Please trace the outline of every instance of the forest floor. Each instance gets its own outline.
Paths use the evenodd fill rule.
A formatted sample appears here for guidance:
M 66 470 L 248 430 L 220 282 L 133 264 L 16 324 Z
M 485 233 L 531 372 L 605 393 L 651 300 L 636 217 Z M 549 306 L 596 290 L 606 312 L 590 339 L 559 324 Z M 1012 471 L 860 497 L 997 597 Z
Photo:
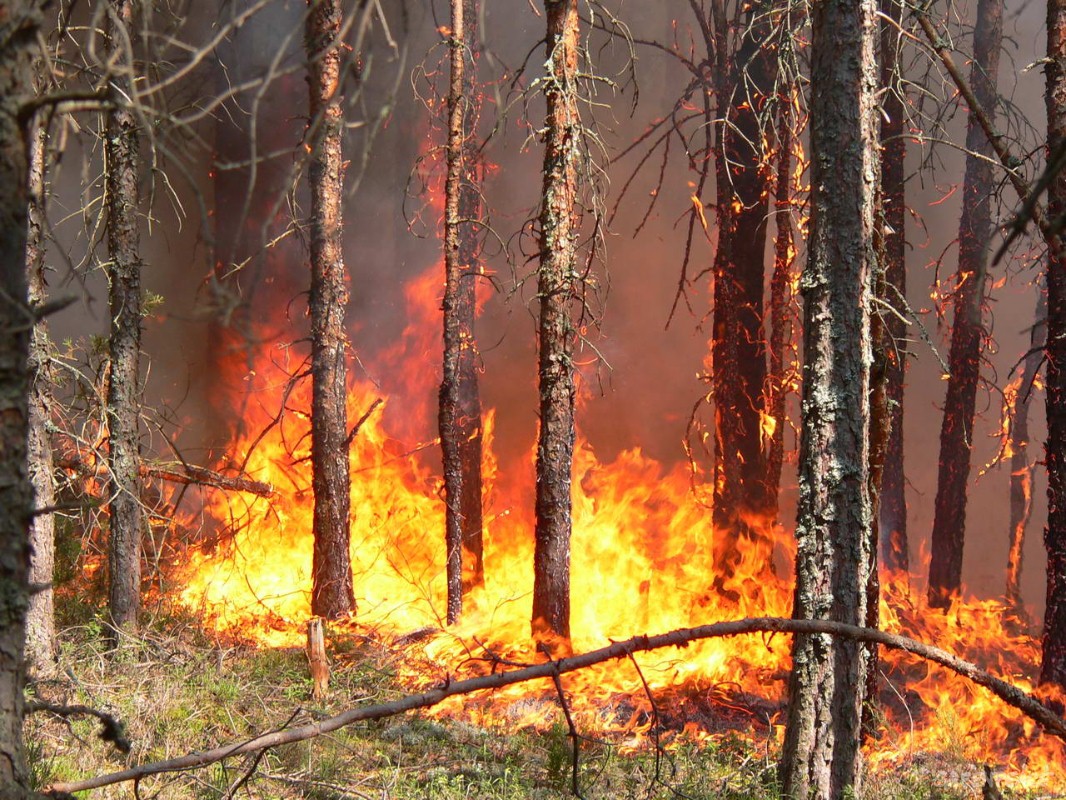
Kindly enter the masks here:
M 68 598 L 61 606 L 59 677 L 34 687 L 31 695 L 53 703 L 84 704 L 111 713 L 124 723 L 133 750 L 124 755 L 99 737 L 99 723 L 89 717 L 67 721 L 47 713 L 34 713 L 27 722 L 27 736 L 34 778 L 38 786 L 80 779 L 240 741 L 259 733 L 306 723 L 357 706 L 389 701 L 406 694 L 396 672 L 405 652 L 369 637 L 334 638 L 330 644 L 333 673 L 328 695 L 321 701 L 312 700 L 308 661 L 302 648 L 268 649 L 206 639 L 195 619 L 157 619 L 136 640 L 110 653 L 104 649 L 101 624 L 92 606 Z M 269 750 L 260 758 L 242 756 L 196 770 L 143 779 L 136 791 L 131 783 L 101 788 L 78 797 L 210 800 L 237 798 L 256 800 L 437 799 L 509 800 L 572 797 L 574 773 L 571 740 L 563 720 L 546 730 L 487 727 L 415 713 L 351 725 L 330 734 Z M 733 731 L 696 741 L 677 731 L 667 731 L 658 750 L 651 742 L 635 746 L 609 734 L 582 733 L 577 771 L 578 791 L 585 798 L 682 798 L 728 800 L 776 800 L 776 745 L 769 729 L 743 732 Z M 870 800 L 971 800 L 982 797 L 983 767 L 950 748 L 945 752 L 916 754 L 889 769 L 871 771 L 862 797 Z M 1037 792 L 1002 792 L 1005 800 L 1032 800 L 1065 796 L 1066 788 L 1047 787 Z

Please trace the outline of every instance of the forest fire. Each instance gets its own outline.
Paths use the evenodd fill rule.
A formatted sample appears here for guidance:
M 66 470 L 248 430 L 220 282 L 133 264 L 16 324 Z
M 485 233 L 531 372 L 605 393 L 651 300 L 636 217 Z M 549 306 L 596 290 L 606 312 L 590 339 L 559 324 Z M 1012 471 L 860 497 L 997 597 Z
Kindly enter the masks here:
M 529 628 L 532 575 L 532 458 L 501 470 L 493 453 L 493 412 L 487 414 L 485 436 L 485 584 L 471 593 L 461 623 L 445 627 L 445 559 L 440 479 L 431 465 L 436 448 L 392 436 L 389 417 L 429 419 L 430 411 L 389 414 L 390 400 L 368 381 L 352 381 L 348 398 L 350 420 L 360 420 L 351 447 L 352 558 L 357 614 L 335 625 L 336 635 L 370 635 L 405 651 L 401 677 L 414 690 L 520 663 L 540 662 Z M 579 442 L 575 458 L 572 637 L 575 653 L 637 635 L 750 616 L 791 616 L 793 540 L 789 531 L 765 519 L 731 577 L 714 588 L 709 498 L 694 489 L 686 466 L 665 467 L 633 448 L 604 463 L 587 443 Z M 249 387 L 244 438 L 230 448 L 249 476 L 275 486 L 274 498 L 219 494 L 209 506 L 219 536 L 213 548 L 190 555 L 179 576 L 182 602 L 222 636 L 270 647 L 301 646 L 310 614 L 311 512 L 308 399 L 310 382 L 289 383 L 301 360 L 293 348 L 277 347 L 242 377 Z M 580 726 L 639 746 L 652 726 L 684 718 L 670 708 L 689 707 L 689 717 L 674 729 L 699 738 L 728 728 L 764 738 L 779 728 L 789 664 L 789 638 L 784 636 L 749 636 L 700 642 L 680 651 L 649 653 L 629 662 L 611 663 L 566 676 L 565 687 Z M 884 765 L 920 752 L 954 748 L 975 759 L 1012 768 L 1006 786 L 1066 781 L 1066 751 L 1055 737 L 1042 737 L 1032 722 L 974 685 L 943 670 L 887 651 L 882 654 L 881 731 L 867 746 L 872 764 Z M 957 601 L 947 614 L 930 611 L 924 595 L 897 574 L 884 583 L 880 615 L 884 629 L 936 644 L 1030 691 L 1040 645 L 1000 601 Z M 437 711 L 488 725 L 549 727 L 559 716 L 553 688 L 547 683 L 534 692 L 520 685 L 482 698 L 449 700 Z M 421 278 L 408 293 L 409 303 L 432 312 L 421 296 L 439 291 L 436 282 Z M 410 330 L 404 340 L 423 347 L 432 335 Z M 420 380 L 415 393 L 432 400 L 431 381 Z M 656 723 L 644 680 L 662 717 Z

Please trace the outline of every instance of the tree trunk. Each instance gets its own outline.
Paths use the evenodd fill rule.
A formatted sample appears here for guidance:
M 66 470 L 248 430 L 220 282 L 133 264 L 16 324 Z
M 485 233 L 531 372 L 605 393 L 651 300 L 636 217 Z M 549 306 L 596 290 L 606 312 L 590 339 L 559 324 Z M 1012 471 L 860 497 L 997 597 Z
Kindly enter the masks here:
M 474 330 L 476 307 L 476 278 L 479 273 L 480 167 L 475 131 L 481 105 L 476 76 L 478 50 L 477 33 L 478 0 L 451 0 L 452 26 L 445 220 L 445 291 L 443 301 L 444 348 L 443 375 L 440 391 L 439 428 L 442 448 L 446 511 L 447 585 L 447 622 L 455 623 L 462 612 L 464 594 L 483 583 L 483 532 L 481 488 L 482 424 L 477 368 L 479 358 Z
M 950 371 L 941 432 L 937 492 L 935 504 L 928 591 L 931 606 L 945 608 L 960 591 L 974 414 L 984 336 L 981 316 L 985 295 L 984 266 L 993 229 L 991 214 L 994 150 L 971 109 L 968 122 L 966 146 L 968 151 L 964 182 L 963 209 L 959 231 L 959 255 L 953 300 L 954 313 L 949 360 Z M 996 84 L 1002 37 L 1002 0 L 978 0 L 970 83 L 978 103 L 990 118 L 994 118 L 997 102 Z
M 905 109 L 904 87 L 897 61 L 904 4 L 899 0 L 881 0 L 884 18 L 881 23 L 882 83 L 889 90 L 883 95 L 881 129 L 882 148 L 881 193 L 885 295 L 882 299 L 900 313 L 880 309 L 887 338 L 885 353 L 885 391 L 888 415 L 888 437 L 881 479 L 878 516 L 881 562 L 887 571 L 906 574 L 909 568 L 905 488 L 903 426 L 907 327 L 899 301 L 906 296 L 905 254 L 906 248 L 905 164 L 906 142 L 904 131 Z
M 313 530 L 314 537 L 312 615 L 336 619 L 355 610 L 350 558 L 350 486 L 346 404 L 347 388 L 345 316 L 348 302 L 348 280 L 342 256 L 342 222 L 343 166 L 341 144 L 343 117 L 341 105 L 341 9 L 339 0 L 309 0 L 305 37 L 309 68 L 310 104 L 309 146 L 310 150 L 309 176 L 311 188 L 311 282 L 310 301 L 312 356 L 312 484 L 314 495 Z
M 770 287 L 770 305 L 769 368 L 767 376 L 766 405 L 768 413 L 773 420 L 773 429 L 766 442 L 765 505 L 768 514 L 777 520 L 779 512 L 780 483 L 784 458 L 784 432 L 786 428 L 787 393 L 791 380 L 789 373 L 788 353 L 792 345 L 792 321 L 794 317 L 793 275 L 796 254 L 792 224 L 793 190 L 792 179 L 794 135 L 790 99 L 784 97 L 778 109 L 777 170 L 774 201 L 776 228 L 774 264 Z
M 127 107 L 133 66 L 127 38 L 119 31 L 120 26 L 132 32 L 134 0 L 111 0 L 108 27 L 110 57 L 117 70 L 111 78 L 118 106 L 108 113 L 106 151 L 108 266 L 110 322 L 109 350 L 110 372 L 107 395 L 107 416 L 109 439 L 108 464 L 111 477 L 109 512 L 109 612 L 114 631 L 136 630 L 140 601 L 142 509 L 140 491 L 140 446 L 138 426 L 139 362 L 142 312 L 138 219 L 138 136 L 136 115 Z
M 30 530 L 31 563 L 29 580 L 32 588 L 26 619 L 26 665 L 30 677 L 36 679 L 49 677 L 55 672 L 55 626 L 53 600 L 54 543 L 55 519 L 53 513 L 43 513 L 33 517 Z M 28 471 L 34 490 L 34 505 L 38 510 L 55 506 L 52 447 L 47 427 L 51 402 L 47 327 L 43 318 L 35 323 L 31 339 L 29 361 L 31 388 L 28 400 L 29 427 L 28 442 Z M 29 135 L 29 220 L 26 249 L 26 272 L 30 304 L 39 305 L 47 299 L 44 273 L 45 155 L 47 128 L 38 114 Z
M 576 242 L 580 225 L 577 201 L 580 148 L 580 122 L 576 84 L 579 59 L 579 29 L 578 0 L 545 0 L 548 72 L 544 91 L 547 109 L 540 232 L 538 365 L 540 404 L 540 423 L 536 464 L 537 481 L 532 626 L 534 637 L 570 639 L 570 606 L 569 587 L 571 516 L 571 473 L 575 434 L 574 421 L 575 388 L 573 362 L 576 334 L 571 310 L 575 300 Z
M 812 19 L 810 136 L 812 174 L 811 217 L 808 262 L 801 285 L 804 298 L 804 363 L 797 533 L 795 617 L 863 624 L 866 617 L 866 587 L 871 555 L 871 512 L 869 495 L 870 285 L 874 246 L 874 198 L 878 180 L 876 110 L 877 71 L 874 50 L 876 7 L 874 0 L 840 0 L 815 4 Z M 781 768 L 784 796 L 793 800 L 836 800 L 849 791 L 861 793 L 860 725 L 866 678 L 866 651 L 862 645 L 822 636 L 797 636 L 794 642 L 789 705 Z
M 1046 604 L 1042 645 L 1041 683 L 1052 683 L 1066 690 L 1066 253 L 1060 237 L 1057 246 L 1050 249 L 1046 278 L 1048 295 L 1047 328 L 1046 413 L 1048 428 L 1045 456 L 1048 479 L 1048 520 L 1044 536 L 1048 560 Z M 1045 68 L 1048 129 L 1048 152 L 1057 152 L 1066 142 L 1066 0 L 1048 0 L 1047 20 L 1048 42 L 1048 58 Z M 1066 211 L 1066 172 L 1060 171 L 1050 183 L 1048 219 L 1059 220 Z
M 0 239 L 0 367 L 0 797 L 20 800 L 29 794 L 29 776 L 22 739 L 25 676 L 23 659 L 30 559 L 29 530 L 33 497 L 27 474 L 28 396 L 29 387 L 28 356 L 31 326 L 27 299 L 25 251 L 27 228 L 27 163 L 26 142 L 18 115 L 19 105 L 30 92 L 32 61 L 30 54 L 36 43 L 36 29 L 40 21 L 38 3 L 0 0 L 0 16 L 8 34 L 0 38 L 0 224 L 4 234 Z
M 766 411 L 767 350 L 764 329 L 764 283 L 770 172 L 764 158 L 764 122 L 758 116 L 776 76 L 776 62 L 764 45 L 770 31 L 769 12 L 764 1 L 746 12 L 744 31 L 731 68 L 717 81 L 718 119 L 716 149 L 717 209 L 719 236 L 714 266 L 712 365 L 712 389 L 715 406 L 715 426 L 713 523 L 715 532 L 715 585 L 720 590 L 733 575 L 742 555 L 742 540 L 768 543 L 767 531 L 752 519 L 763 517 L 766 509 L 766 468 L 763 447 L 763 416 Z M 718 48 L 728 40 L 716 24 Z

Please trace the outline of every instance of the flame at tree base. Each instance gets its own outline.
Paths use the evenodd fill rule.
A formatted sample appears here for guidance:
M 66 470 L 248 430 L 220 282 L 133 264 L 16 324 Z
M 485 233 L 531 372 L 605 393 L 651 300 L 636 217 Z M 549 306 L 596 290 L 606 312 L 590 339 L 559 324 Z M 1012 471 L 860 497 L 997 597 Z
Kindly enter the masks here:
M 421 459 L 428 446 L 410 447 L 389 436 L 382 421 L 384 409 L 375 409 L 352 440 L 352 560 L 358 611 L 353 619 L 334 622 L 334 635 L 370 635 L 403 652 L 398 678 L 411 690 L 544 659 L 530 637 L 533 543 L 532 460 L 502 481 L 492 449 L 492 414 L 486 417 L 484 471 L 486 492 L 485 585 L 466 598 L 461 622 L 446 629 L 444 521 L 438 476 Z M 778 526 L 763 522 L 769 545 L 752 546 L 719 591 L 714 591 L 713 538 L 707 501 L 682 465 L 668 470 L 636 449 L 624 451 L 610 463 L 600 463 L 588 443 L 579 442 L 574 465 L 574 532 L 572 542 L 572 646 L 579 653 L 634 636 L 753 616 L 790 616 L 792 583 L 768 567 L 792 559 L 792 538 Z M 308 382 L 288 388 L 288 371 L 273 364 L 246 376 L 261 397 L 284 397 L 285 415 L 265 406 L 244 416 L 245 429 L 258 432 L 232 448 L 250 476 L 273 484 L 279 494 L 271 499 L 236 496 L 212 498 L 208 513 L 219 530 L 214 548 L 191 552 L 179 572 L 180 602 L 222 635 L 273 647 L 302 646 L 310 609 L 313 498 L 310 488 Z M 573 718 L 583 731 L 600 732 L 632 746 L 681 734 L 697 739 L 728 729 L 780 741 L 791 641 L 787 636 L 754 635 L 703 641 L 686 648 L 641 654 L 629 662 L 605 663 L 564 677 L 564 687 Z M 882 736 L 868 745 L 869 761 L 876 767 L 899 763 L 917 753 L 950 751 L 1011 770 L 1000 782 L 1008 786 L 1066 785 L 1066 747 L 986 691 L 943 669 L 893 653 L 883 653 Z M 901 575 L 885 581 L 881 615 L 883 629 L 936 644 L 1031 692 L 1040 646 L 1000 601 L 957 602 L 947 614 L 932 611 Z M 434 712 L 493 727 L 551 726 L 560 720 L 556 687 L 548 681 L 447 701 Z M 380 397 L 372 385 L 355 383 L 349 393 L 351 419 L 358 419 Z

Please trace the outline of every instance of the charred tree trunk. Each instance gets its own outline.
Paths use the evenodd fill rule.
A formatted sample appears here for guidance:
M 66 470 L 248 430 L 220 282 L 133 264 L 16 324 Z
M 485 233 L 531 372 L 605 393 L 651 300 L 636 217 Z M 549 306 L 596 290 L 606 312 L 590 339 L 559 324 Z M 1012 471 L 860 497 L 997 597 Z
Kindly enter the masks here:
M 310 246 L 311 264 L 310 306 L 312 354 L 312 483 L 314 495 L 312 615 L 335 619 L 355 610 L 350 557 L 350 486 L 346 404 L 347 386 L 345 317 L 348 301 L 348 280 L 342 256 L 342 223 L 343 165 L 341 143 L 344 122 L 341 104 L 341 9 L 339 0 L 309 0 L 305 34 L 310 86 L 309 173 L 311 192 Z
M 902 78 L 897 62 L 903 11 L 902 0 L 881 0 L 884 17 L 881 23 L 882 85 L 888 88 L 882 103 L 881 138 L 882 142 L 881 205 L 885 291 L 881 300 L 901 313 L 880 309 L 885 331 L 885 398 L 888 416 L 888 436 L 880 485 L 878 521 L 881 559 L 884 567 L 889 572 L 906 574 L 909 568 L 905 487 L 903 429 L 907 326 L 899 306 L 906 293 L 905 254 L 905 170 L 906 140 L 904 134 L 905 107 Z
M 32 589 L 26 619 L 26 666 L 31 679 L 50 677 L 55 672 L 55 630 L 53 589 L 55 517 L 47 511 L 33 517 L 30 530 L 31 559 L 30 582 Z M 28 471 L 34 490 L 34 505 L 38 510 L 55 506 L 52 446 L 47 428 L 51 402 L 47 326 L 43 319 L 34 324 L 30 347 L 29 366 L 31 381 L 29 399 Z M 46 286 L 44 274 L 45 152 L 47 128 L 38 116 L 31 127 L 29 139 L 29 182 L 28 229 L 26 249 L 26 272 L 30 304 L 36 307 L 46 300 Z
M 792 339 L 792 321 L 794 317 L 793 274 L 796 254 L 792 223 L 792 179 L 794 136 L 790 101 L 786 98 L 778 108 L 777 165 L 774 200 L 776 229 L 774 264 L 770 287 L 770 309 L 769 366 L 765 395 L 767 411 L 773 421 L 773 429 L 767 438 L 765 454 L 765 506 L 768 514 L 777 519 L 779 512 L 780 483 L 784 458 L 784 441 L 787 395 L 790 383 L 788 354 Z
M 0 0 L 0 17 L 6 33 L 0 39 L 0 225 L 4 234 L 0 239 L 0 439 L 0 797 L 18 800 L 29 796 L 29 777 L 22 737 L 25 674 L 23 659 L 30 562 L 29 530 L 33 497 L 27 474 L 28 394 L 30 386 L 28 356 L 32 318 L 27 299 L 25 251 L 27 228 L 27 158 L 25 134 L 19 118 L 20 105 L 31 91 L 31 51 L 35 46 L 39 12 L 38 3 L 15 0 Z
M 571 474 L 575 435 L 574 418 L 575 384 L 573 358 L 577 333 L 572 316 L 577 276 L 577 239 L 580 223 L 577 202 L 581 126 L 576 87 L 579 58 L 579 20 L 577 0 L 545 0 L 547 65 L 548 69 L 544 91 L 547 105 L 542 205 L 539 220 L 540 232 L 538 361 L 540 422 L 536 466 L 537 480 L 532 627 L 535 637 L 570 639 L 570 598 Z
M 1005 596 L 1008 605 L 1020 615 L 1023 611 L 1020 586 L 1025 536 L 1032 509 L 1032 483 L 1035 464 L 1029 460 L 1029 411 L 1036 376 L 1044 360 L 1044 352 L 1047 342 L 1047 298 L 1045 282 L 1040 280 L 1037 287 L 1038 296 L 1034 323 L 1030 335 L 1030 351 L 1026 356 L 1017 389 L 1010 400 L 1008 411 L 1010 424 L 1010 445 L 1011 449 L 1009 502 L 1010 530 Z
M 1048 428 L 1045 456 L 1048 479 L 1048 520 L 1044 535 L 1047 558 L 1047 588 L 1042 647 L 1041 683 L 1052 683 L 1066 690 L 1066 254 L 1060 236 L 1058 243 L 1050 249 L 1047 273 L 1047 328 L 1046 413 Z M 1048 0 L 1047 22 L 1048 40 L 1047 62 L 1045 67 L 1048 128 L 1048 152 L 1057 152 L 1066 142 L 1066 0 Z M 1060 171 L 1050 183 L 1048 218 L 1058 221 L 1066 211 L 1066 172 Z
M 874 203 L 878 175 L 875 95 L 878 83 L 874 45 L 877 6 L 874 0 L 842 0 L 815 4 L 812 17 L 811 86 L 811 223 L 808 262 L 801 284 L 804 300 L 804 361 L 794 617 L 863 624 L 866 617 L 866 586 L 871 557 L 871 513 L 869 493 L 870 312 L 872 263 L 874 259 Z M 783 796 L 795 800 L 836 800 L 849 791 L 861 792 L 860 726 L 866 681 L 866 649 L 860 644 L 822 636 L 797 636 L 794 642 L 788 717 L 781 764 Z
M 963 209 L 959 232 L 959 256 L 953 296 L 954 315 L 949 360 L 950 372 L 942 422 L 928 589 L 931 606 L 946 608 L 960 589 L 974 414 L 984 337 L 981 315 L 985 296 L 984 265 L 993 229 L 991 214 L 994 150 L 971 109 L 968 122 L 966 171 L 964 181 Z M 979 105 L 993 119 L 997 103 L 997 76 L 1002 37 L 1002 0 L 979 0 L 975 25 L 974 54 L 969 81 Z
M 112 0 L 108 20 L 111 60 L 120 67 L 111 80 L 115 88 L 116 107 L 108 113 L 106 151 L 108 268 L 110 321 L 109 347 L 110 373 L 107 395 L 108 465 L 111 478 L 109 512 L 109 611 L 114 636 L 121 630 L 136 630 L 140 602 L 142 509 L 140 489 L 139 388 L 139 362 L 142 313 L 141 282 L 142 265 L 139 249 L 138 212 L 139 190 L 138 122 L 128 103 L 133 58 L 121 29 L 132 30 L 135 0 Z
M 445 290 L 443 302 L 444 332 L 443 378 L 440 390 L 439 432 L 441 439 L 446 507 L 447 589 L 447 622 L 454 623 L 461 616 L 464 596 L 483 582 L 483 532 L 481 488 L 482 424 L 477 369 L 479 358 L 474 330 L 479 249 L 478 222 L 481 216 L 479 155 L 474 137 L 481 104 L 476 80 L 477 50 L 477 0 L 451 0 L 452 12 L 451 64 L 445 217 Z
M 763 45 L 769 33 L 769 13 L 764 1 L 747 11 L 743 36 L 731 68 L 717 81 L 718 117 L 716 153 L 717 211 L 720 231 L 714 266 L 712 365 L 712 390 L 715 406 L 715 426 L 713 523 L 715 531 L 715 585 L 719 589 L 732 577 L 741 558 L 743 540 L 768 543 L 768 536 L 752 519 L 766 514 L 766 469 L 763 448 L 763 418 L 766 408 L 767 351 L 764 330 L 764 283 L 770 172 L 762 149 L 766 138 L 759 113 L 774 82 L 776 62 Z M 726 40 L 720 17 L 716 25 L 719 52 Z

